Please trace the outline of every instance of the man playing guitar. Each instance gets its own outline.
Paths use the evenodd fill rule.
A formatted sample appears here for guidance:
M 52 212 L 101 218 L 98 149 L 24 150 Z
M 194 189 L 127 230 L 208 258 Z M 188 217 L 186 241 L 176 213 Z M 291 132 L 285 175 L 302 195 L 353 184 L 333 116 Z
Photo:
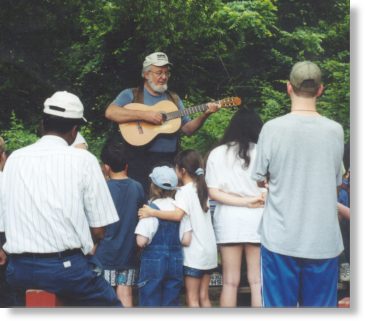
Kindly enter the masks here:
M 147 56 L 143 64 L 142 75 L 144 82 L 142 88 L 131 88 L 123 90 L 107 108 L 105 114 L 106 118 L 120 124 L 136 121 L 142 121 L 157 125 L 161 125 L 164 121 L 164 115 L 159 112 L 151 110 L 131 110 L 123 107 L 131 102 L 144 104 L 148 106 L 152 106 L 161 101 L 165 100 L 169 100 L 175 103 L 179 110 L 185 109 L 181 100 L 175 93 L 167 90 L 167 85 L 170 75 L 170 63 L 166 54 L 161 52 L 156 52 Z M 180 131 L 170 134 L 164 134 L 157 137 L 149 144 L 142 147 L 136 147 L 130 146 L 131 154 L 129 162 L 129 176 L 140 182 L 143 186 L 146 193 L 148 192 L 148 175 L 153 167 L 160 163 L 165 162 L 172 164 L 178 148 L 178 142 Z M 208 103 L 206 111 L 196 118 L 192 120 L 187 116 L 183 116 L 181 130 L 185 135 L 191 135 L 202 126 L 205 121 L 210 115 L 218 110 L 219 104 L 215 103 Z

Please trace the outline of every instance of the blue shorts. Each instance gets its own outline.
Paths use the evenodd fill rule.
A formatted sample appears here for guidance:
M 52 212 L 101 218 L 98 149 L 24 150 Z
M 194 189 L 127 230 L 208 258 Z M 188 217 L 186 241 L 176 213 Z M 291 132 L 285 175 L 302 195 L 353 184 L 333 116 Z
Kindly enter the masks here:
M 261 248 L 262 290 L 263 307 L 294 307 L 298 306 L 309 307 L 337 307 L 338 258 L 324 259 L 309 259 L 293 257 L 279 254 L 270 251 L 262 245 Z
M 201 278 L 206 274 L 211 274 L 214 270 L 215 269 L 203 270 L 197 269 L 185 266 L 184 265 L 183 270 L 184 276 L 188 276 L 196 278 Z

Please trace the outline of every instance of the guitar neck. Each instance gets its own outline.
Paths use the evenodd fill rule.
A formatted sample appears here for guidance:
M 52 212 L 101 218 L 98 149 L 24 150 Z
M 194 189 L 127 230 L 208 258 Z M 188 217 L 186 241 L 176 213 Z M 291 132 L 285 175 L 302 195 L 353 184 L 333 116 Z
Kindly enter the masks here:
M 199 105 L 193 106 L 185 109 L 172 112 L 166 114 L 166 120 L 169 120 L 182 117 L 182 116 L 186 116 L 197 112 L 203 112 L 207 110 L 208 108 L 207 104 L 201 104 Z M 212 103 L 218 103 L 218 101 L 216 101 Z

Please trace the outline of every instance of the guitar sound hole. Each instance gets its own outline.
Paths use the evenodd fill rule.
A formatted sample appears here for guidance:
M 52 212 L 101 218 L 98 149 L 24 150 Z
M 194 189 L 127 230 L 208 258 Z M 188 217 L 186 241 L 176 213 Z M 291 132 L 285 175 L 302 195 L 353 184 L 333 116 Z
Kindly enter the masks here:
M 161 113 L 164 123 L 167 119 L 167 115 L 165 113 Z

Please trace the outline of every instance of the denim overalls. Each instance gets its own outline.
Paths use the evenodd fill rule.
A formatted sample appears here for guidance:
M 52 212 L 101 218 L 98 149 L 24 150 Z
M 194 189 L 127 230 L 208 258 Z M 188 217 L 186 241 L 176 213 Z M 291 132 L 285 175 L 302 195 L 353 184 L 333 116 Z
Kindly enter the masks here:
M 183 283 L 183 260 L 182 249 L 179 237 L 179 222 L 168 221 L 159 219 L 159 224 L 158 229 L 150 244 L 144 249 L 141 255 L 141 264 L 138 284 L 139 290 L 139 306 L 178 306 L 180 293 Z

